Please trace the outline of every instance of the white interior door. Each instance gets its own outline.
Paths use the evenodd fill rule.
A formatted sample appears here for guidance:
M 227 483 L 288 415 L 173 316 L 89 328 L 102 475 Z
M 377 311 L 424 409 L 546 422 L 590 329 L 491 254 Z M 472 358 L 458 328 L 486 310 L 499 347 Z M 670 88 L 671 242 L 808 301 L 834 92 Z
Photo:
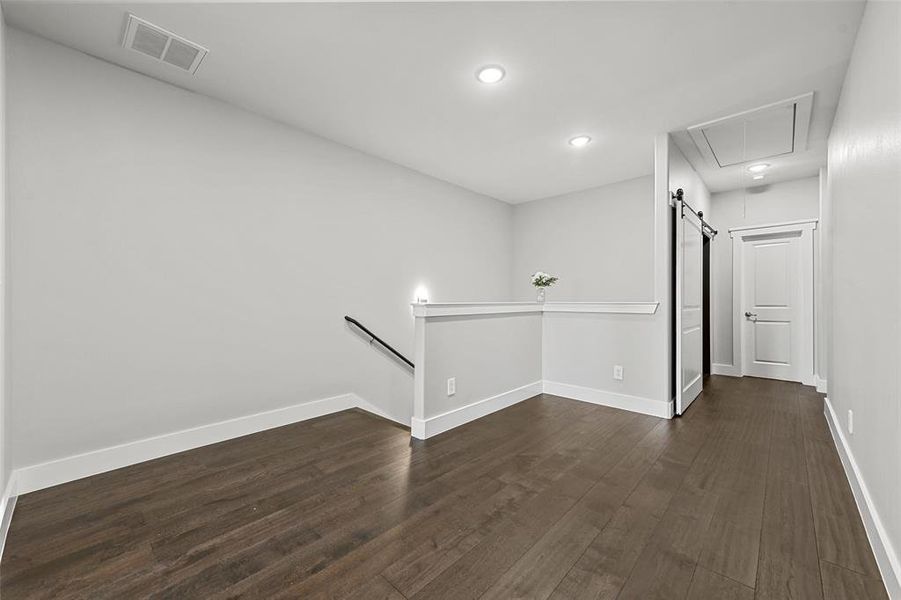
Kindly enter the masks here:
M 701 221 L 694 212 L 677 201 L 676 252 L 676 363 L 676 414 L 682 414 L 702 391 L 703 379 L 702 373 L 703 363 L 703 237 Z
M 802 271 L 799 233 L 744 238 L 742 251 L 742 297 L 740 318 L 742 322 L 742 370 L 745 375 L 793 381 L 801 381 L 802 343 Z

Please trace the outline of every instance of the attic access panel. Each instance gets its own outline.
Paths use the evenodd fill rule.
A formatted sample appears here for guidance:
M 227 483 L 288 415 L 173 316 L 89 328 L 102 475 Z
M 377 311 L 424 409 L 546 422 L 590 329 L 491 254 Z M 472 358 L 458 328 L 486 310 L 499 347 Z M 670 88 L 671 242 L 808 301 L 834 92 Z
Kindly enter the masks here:
M 790 154 L 806 149 L 813 93 L 807 94 L 690 127 L 688 131 L 700 152 L 711 165 L 721 168 L 756 160 Z

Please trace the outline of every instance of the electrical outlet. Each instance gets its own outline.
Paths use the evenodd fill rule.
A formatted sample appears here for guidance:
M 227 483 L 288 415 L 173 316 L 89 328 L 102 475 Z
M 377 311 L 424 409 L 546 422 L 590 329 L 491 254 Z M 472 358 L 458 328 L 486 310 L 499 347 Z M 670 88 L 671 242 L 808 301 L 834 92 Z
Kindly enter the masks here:
M 623 379 L 623 367 L 620 365 L 615 365 L 613 368 L 613 378 L 616 380 L 622 381 Z
M 848 409 L 848 417 L 847 426 L 848 432 L 849 434 L 853 435 L 853 410 Z
M 452 378 L 447 379 L 447 396 L 451 396 L 455 395 L 456 391 L 456 386 L 455 377 L 450 377 Z

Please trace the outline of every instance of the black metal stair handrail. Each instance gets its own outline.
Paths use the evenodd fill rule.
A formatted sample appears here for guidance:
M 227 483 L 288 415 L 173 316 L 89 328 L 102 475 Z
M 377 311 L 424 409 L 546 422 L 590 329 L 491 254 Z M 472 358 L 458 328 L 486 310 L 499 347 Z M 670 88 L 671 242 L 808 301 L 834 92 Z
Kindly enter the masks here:
M 412 368 L 415 369 L 414 363 L 408 359 L 396 350 L 389 344 L 383 340 L 354 318 L 345 315 L 344 319 L 358 328 L 371 337 L 370 344 L 372 341 L 376 341 L 382 346 Z

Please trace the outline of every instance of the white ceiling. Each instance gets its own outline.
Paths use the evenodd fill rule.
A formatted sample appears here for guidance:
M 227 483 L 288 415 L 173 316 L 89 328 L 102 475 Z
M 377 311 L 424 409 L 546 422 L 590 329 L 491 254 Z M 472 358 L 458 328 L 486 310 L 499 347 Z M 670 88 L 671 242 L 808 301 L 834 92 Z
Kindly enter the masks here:
M 862 2 L 824 1 L 788 2 L 702 2 L 298 3 L 162 3 L 154 4 L 3 2 L 7 23 L 128 68 L 237 105 L 469 189 L 510 202 L 529 201 L 639 176 L 653 172 L 653 138 L 658 132 L 679 131 L 697 123 L 811 91 L 815 92 L 809 151 L 774 167 L 771 182 L 786 174 L 811 174 L 824 162 L 826 138 L 862 10 Z M 210 49 L 195 77 L 119 46 L 128 11 Z M 713 191 L 743 184 L 731 169 L 707 170 L 694 150 L 696 165 Z M 476 83 L 474 69 L 490 62 L 505 66 L 508 78 L 494 87 Z M 567 146 L 567 139 L 583 132 L 595 138 L 584 150 Z

